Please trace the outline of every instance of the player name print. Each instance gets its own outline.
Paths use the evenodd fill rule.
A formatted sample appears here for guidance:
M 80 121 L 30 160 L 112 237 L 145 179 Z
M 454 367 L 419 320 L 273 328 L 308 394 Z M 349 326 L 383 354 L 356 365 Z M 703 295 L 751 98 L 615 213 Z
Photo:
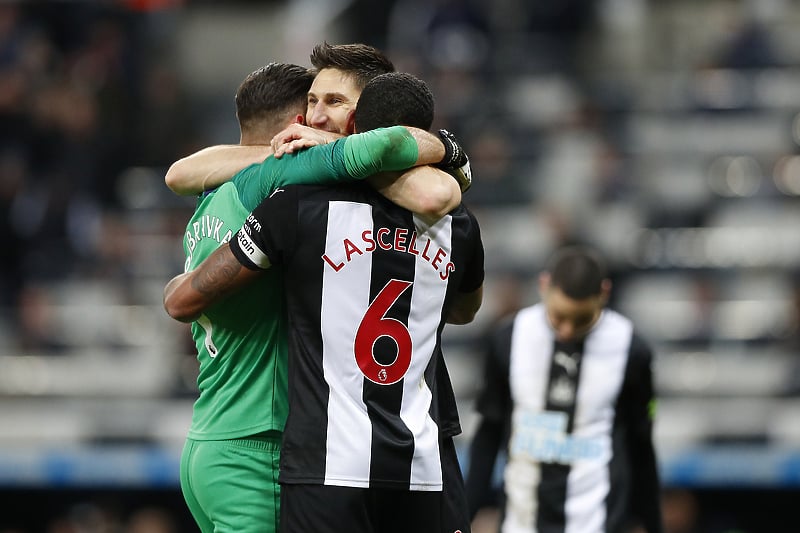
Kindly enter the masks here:
M 329 249 L 322 256 L 322 260 L 337 273 L 347 266 L 353 258 L 372 252 L 379 248 L 386 251 L 392 250 L 418 256 L 427 262 L 439 272 L 439 277 L 443 280 L 447 280 L 451 272 L 455 271 L 455 264 L 449 260 L 449 252 L 439 246 L 427 236 L 420 237 L 416 231 L 410 231 L 405 228 L 394 228 L 381 227 L 373 229 L 366 229 L 357 237 L 353 238 L 345 237 L 338 243 L 334 244 L 334 249 Z
M 190 252 L 193 251 L 199 241 L 205 238 L 211 238 L 220 244 L 225 243 L 231 240 L 233 232 L 230 228 L 224 229 L 225 222 L 217 217 L 210 215 L 204 215 L 199 219 L 194 221 L 191 225 L 191 229 L 186 231 L 186 240 Z
M 209 215 L 203 215 L 194 221 L 185 233 L 185 242 L 187 250 L 186 269 L 191 262 L 195 250 L 200 241 L 204 239 L 213 239 L 218 245 L 226 243 L 230 241 L 233 235 L 233 229 L 226 227 L 226 223 L 222 220 L 215 216 Z

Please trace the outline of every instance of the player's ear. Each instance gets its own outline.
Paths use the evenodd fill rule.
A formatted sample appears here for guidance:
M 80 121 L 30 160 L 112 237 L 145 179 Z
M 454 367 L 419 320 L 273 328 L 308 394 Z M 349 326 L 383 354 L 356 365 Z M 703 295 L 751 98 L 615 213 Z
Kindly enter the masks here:
M 296 114 L 292 122 L 293 123 L 298 124 L 305 125 L 305 119 L 304 115 L 300 114 Z
M 348 114 L 346 121 L 346 130 L 348 135 L 355 133 L 355 110 L 351 110 Z

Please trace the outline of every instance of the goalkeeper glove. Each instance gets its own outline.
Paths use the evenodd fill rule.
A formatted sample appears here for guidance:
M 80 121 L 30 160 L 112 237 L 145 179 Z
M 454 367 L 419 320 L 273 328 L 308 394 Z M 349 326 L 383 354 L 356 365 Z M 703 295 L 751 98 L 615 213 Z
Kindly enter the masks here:
M 445 148 L 445 155 L 442 161 L 436 166 L 440 168 L 453 176 L 459 184 L 462 193 L 467 191 L 470 187 L 472 183 L 471 169 L 468 157 L 454 135 L 446 129 L 439 129 L 438 134 Z

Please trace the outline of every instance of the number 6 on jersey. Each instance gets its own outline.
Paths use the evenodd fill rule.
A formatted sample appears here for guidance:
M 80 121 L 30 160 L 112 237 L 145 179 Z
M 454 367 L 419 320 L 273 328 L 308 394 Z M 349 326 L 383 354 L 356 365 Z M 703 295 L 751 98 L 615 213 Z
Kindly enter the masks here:
M 383 288 L 370 305 L 359 326 L 355 338 L 354 355 L 359 368 L 367 379 L 381 385 L 391 385 L 403 378 L 411 363 L 412 343 L 410 334 L 405 324 L 398 320 L 384 317 L 400 296 L 413 283 L 400 280 L 392 279 Z M 374 347 L 377 340 L 384 336 L 391 338 L 397 346 L 397 357 L 390 365 L 384 365 L 377 362 L 374 355 Z

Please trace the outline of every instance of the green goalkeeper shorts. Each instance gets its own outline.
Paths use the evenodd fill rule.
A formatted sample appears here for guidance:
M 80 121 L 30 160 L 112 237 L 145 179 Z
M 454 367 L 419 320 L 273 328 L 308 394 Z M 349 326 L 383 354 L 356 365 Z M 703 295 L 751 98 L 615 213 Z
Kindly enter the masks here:
M 202 441 L 187 439 L 181 456 L 180 481 L 184 498 L 191 513 L 203 533 L 253 533 L 278 532 L 280 491 L 278 480 L 281 433 L 275 431 L 248 438 L 224 440 Z

